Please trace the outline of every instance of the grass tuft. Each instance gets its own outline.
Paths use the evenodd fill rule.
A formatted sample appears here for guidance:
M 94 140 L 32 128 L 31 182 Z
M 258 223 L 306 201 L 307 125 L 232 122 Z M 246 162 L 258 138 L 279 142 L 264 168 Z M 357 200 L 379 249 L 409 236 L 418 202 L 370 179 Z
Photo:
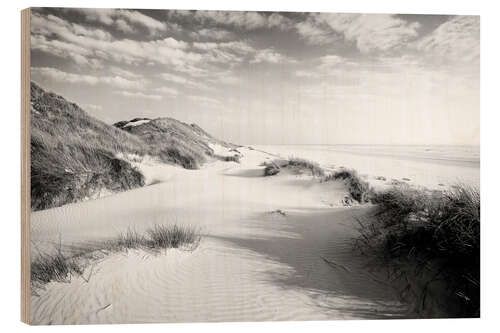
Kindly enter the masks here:
M 349 193 L 353 199 L 361 203 L 365 203 L 370 201 L 374 193 L 374 191 L 367 181 L 362 179 L 355 170 L 345 169 L 333 173 L 323 178 L 323 181 L 339 180 L 343 180 L 346 184 L 348 188 Z
M 140 249 L 154 251 L 171 248 L 180 248 L 186 250 L 194 250 L 200 244 L 201 236 L 197 229 L 189 226 L 167 225 L 156 225 L 146 231 L 145 235 L 140 234 L 134 230 L 128 229 L 126 233 L 121 234 L 114 239 L 103 242 L 96 245 L 86 251 L 82 251 L 75 256 L 64 255 L 60 249 L 55 254 L 45 254 L 37 256 L 31 263 L 31 283 L 34 288 L 41 286 L 52 281 L 59 282 L 65 282 L 69 281 L 72 275 L 82 275 L 85 267 L 96 256 L 92 253 L 112 253 L 134 249 Z
M 190 227 L 185 227 L 176 225 L 170 226 L 159 225 L 155 225 L 153 228 L 149 229 L 147 233 L 149 237 L 146 242 L 149 247 L 154 249 L 177 248 L 188 245 L 196 247 L 200 241 L 200 237 L 196 230 Z
M 361 244 L 380 251 L 384 258 L 389 261 L 395 271 L 408 275 L 407 266 L 408 262 L 416 263 L 416 271 L 422 275 L 433 275 L 433 278 L 426 281 L 426 285 L 439 280 L 443 282 L 449 292 L 450 316 L 474 317 L 479 315 L 480 302 L 480 194 L 477 188 L 464 185 L 458 185 L 445 192 L 415 189 L 408 186 L 398 187 L 373 195 L 372 202 L 379 206 L 375 222 L 364 226 L 361 230 L 362 236 L 359 240 Z M 431 274 L 429 274 L 430 267 L 434 267 Z
M 309 170 L 313 176 L 317 176 L 322 177 L 325 175 L 324 171 L 317 162 L 315 162 L 301 158 L 291 157 L 288 160 L 288 167 L 293 167 L 293 168 Z
M 37 285 L 44 284 L 52 281 L 61 282 L 67 281 L 70 276 L 75 273 L 80 274 L 82 273 L 82 269 L 75 260 L 64 256 L 61 251 L 57 251 L 57 253 L 53 255 L 46 255 L 46 254 L 39 256 L 36 260 L 31 263 L 31 283 Z

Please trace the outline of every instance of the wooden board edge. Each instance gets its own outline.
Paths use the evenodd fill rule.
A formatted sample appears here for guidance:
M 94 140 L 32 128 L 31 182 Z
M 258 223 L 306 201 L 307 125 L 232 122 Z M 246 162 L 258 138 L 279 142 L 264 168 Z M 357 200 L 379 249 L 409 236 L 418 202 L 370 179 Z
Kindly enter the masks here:
M 30 286 L 30 213 L 31 208 L 30 201 L 30 118 L 30 55 L 31 51 L 30 44 L 30 25 L 31 11 L 29 8 L 21 11 L 21 321 L 27 324 L 30 324 L 30 297 L 31 293 Z

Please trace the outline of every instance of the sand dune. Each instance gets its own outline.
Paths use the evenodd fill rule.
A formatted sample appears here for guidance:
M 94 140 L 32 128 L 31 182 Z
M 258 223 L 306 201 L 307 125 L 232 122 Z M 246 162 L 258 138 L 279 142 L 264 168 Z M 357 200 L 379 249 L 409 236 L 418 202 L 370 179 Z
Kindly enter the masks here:
M 347 194 L 341 182 L 320 183 L 310 176 L 284 172 L 272 177 L 262 177 L 263 168 L 258 166 L 269 156 L 262 152 L 241 148 L 243 156 L 240 164 L 233 162 L 213 162 L 198 170 L 189 170 L 167 166 L 142 166 L 152 185 L 92 201 L 68 205 L 31 214 L 33 253 L 51 251 L 58 242 L 67 250 L 112 237 L 130 228 L 141 231 L 155 224 L 183 224 L 198 227 L 203 235 L 200 246 L 194 251 L 167 250 L 159 254 L 136 250 L 105 256 L 87 267 L 83 275 L 73 277 L 70 283 L 49 283 L 32 298 L 31 321 L 36 324 L 226 321 L 300 320 L 407 317 L 412 315 L 397 299 L 393 289 L 384 283 L 384 277 L 371 272 L 365 266 L 366 260 L 352 252 L 352 237 L 356 235 L 356 218 L 370 214 L 370 207 L 342 207 L 341 200 Z

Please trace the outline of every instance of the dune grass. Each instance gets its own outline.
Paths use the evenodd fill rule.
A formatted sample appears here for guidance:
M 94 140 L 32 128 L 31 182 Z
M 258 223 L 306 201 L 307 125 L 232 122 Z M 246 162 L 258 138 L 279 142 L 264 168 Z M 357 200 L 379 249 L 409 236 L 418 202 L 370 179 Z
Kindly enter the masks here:
M 480 300 L 480 194 L 477 188 L 464 185 L 458 185 L 447 191 L 431 191 L 402 186 L 396 187 L 384 192 L 374 194 L 371 201 L 378 205 L 375 222 L 363 225 L 358 243 L 362 247 L 378 251 L 394 271 L 410 281 L 414 274 L 425 280 L 422 295 L 419 299 L 421 308 L 425 303 L 425 296 L 430 284 L 440 282 L 447 287 L 447 309 L 443 310 L 453 317 L 479 317 Z
M 90 248 L 75 255 L 66 255 L 61 251 L 60 246 L 56 252 L 52 254 L 42 254 L 35 257 L 31 264 L 31 280 L 32 286 L 36 288 L 52 281 L 59 282 L 66 282 L 70 280 L 73 275 L 82 275 L 86 265 L 91 261 L 97 258 L 96 255 L 104 252 L 113 253 L 124 251 L 131 249 L 140 249 L 148 251 L 156 252 L 163 249 L 176 248 L 191 251 L 195 249 L 199 245 L 201 238 L 199 230 L 190 226 L 166 225 L 156 225 L 146 230 L 145 234 L 141 234 L 131 229 L 119 235 L 114 239 L 108 240 L 95 245 Z
M 324 170 L 320 167 L 318 163 L 304 159 L 295 157 L 291 157 L 287 159 L 275 159 L 271 161 L 265 161 L 260 165 L 265 166 L 264 172 L 264 176 L 271 176 L 279 173 L 282 168 L 288 168 L 292 169 L 296 171 L 302 171 L 304 170 L 311 173 L 312 176 L 324 176 Z
M 365 203 L 369 202 L 374 194 L 374 191 L 368 182 L 364 181 L 358 174 L 355 170 L 348 169 L 344 169 L 330 174 L 323 178 L 323 181 L 339 180 L 343 180 L 346 184 L 349 192 L 352 198 L 360 203 Z
M 69 276 L 73 274 L 82 274 L 83 271 L 81 266 L 75 259 L 64 256 L 59 249 L 56 254 L 50 255 L 45 254 L 38 256 L 36 260 L 32 262 L 30 267 L 31 275 L 31 281 L 32 285 L 38 285 L 47 283 L 52 281 L 59 282 L 63 282 L 67 281 Z
M 71 102 L 56 94 L 46 91 L 32 81 L 30 95 L 31 113 L 31 209 L 36 210 L 46 209 L 98 196 L 101 193 L 118 192 L 144 186 L 144 178 L 140 171 L 132 166 L 129 162 L 131 155 L 140 160 L 145 156 L 149 156 L 162 162 L 179 165 L 188 169 L 198 169 L 213 153 L 208 142 L 217 143 L 233 149 L 235 146 L 216 139 L 194 124 L 189 125 L 171 118 L 160 118 L 151 120 L 138 126 L 127 126 L 128 121 L 119 122 L 112 126 L 92 117 L 76 104 Z M 138 117 L 132 121 L 144 119 Z
M 219 160 L 227 162 L 233 162 L 240 163 L 241 155 L 237 154 L 225 156 L 214 154 L 214 157 Z
M 288 165 L 286 166 L 302 170 L 306 170 L 310 171 L 313 176 L 317 176 L 322 177 L 325 175 L 324 171 L 317 162 L 315 162 L 305 159 L 294 157 L 290 157 L 288 160 Z

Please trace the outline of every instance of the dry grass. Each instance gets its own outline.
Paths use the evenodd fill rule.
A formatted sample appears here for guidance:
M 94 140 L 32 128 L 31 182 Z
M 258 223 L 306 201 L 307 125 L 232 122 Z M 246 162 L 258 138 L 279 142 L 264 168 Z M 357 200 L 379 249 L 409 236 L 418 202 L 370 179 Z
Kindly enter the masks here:
M 260 165 L 265 166 L 264 172 L 264 176 L 271 176 L 279 173 L 282 168 L 288 168 L 295 171 L 300 172 L 305 171 L 311 173 L 312 176 L 324 176 L 324 170 L 320 167 L 318 163 L 304 159 L 300 158 L 291 157 L 288 159 L 275 159 L 271 161 L 265 161 Z
M 449 292 L 449 315 L 455 317 L 479 317 L 480 301 L 480 196 L 478 188 L 463 185 L 459 185 L 450 190 L 442 192 L 414 189 L 408 186 L 397 187 L 373 196 L 372 202 L 379 206 L 375 222 L 363 225 L 361 230 L 362 236 L 358 241 L 361 246 L 379 252 L 396 273 L 404 275 L 413 274 L 433 277 L 426 282 L 426 289 L 431 282 L 442 281 Z M 407 269 L 409 263 L 415 267 L 410 273 Z
M 358 174 L 355 170 L 343 169 L 343 170 L 335 172 L 323 178 L 323 181 L 339 180 L 343 180 L 346 184 L 349 192 L 352 198 L 360 203 L 365 203 L 370 201 L 374 193 L 374 191 L 371 187 L 368 182 L 364 181 Z
M 301 170 L 308 170 L 314 176 L 316 176 L 323 177 L 325 173 L 318 163 L 308 160 L 300 158 L 292 157 L 291 156 L 288 160 L 288 165 L 286 166 Z
M 199 245 L 201 238 L 199 231 L 195 228 L 189 226 L 167 225 L 156 225 L 146 231 L 144 235 L 137 232 L 131 229 L 111 240 L 94 245 L 89 249 L 72 256 L 66 255 L 61 251 L 60 246 L 55 254 L 44 254 L 37 256 L 35 260 L 31 262 L 31 281 L 32 285 L 35 289 L 51 281 L 60 282 L 66 282 L 70 280 L 72 275 L 82 275 L 85 267 L 89 262 L 97 258 L 97 254 L 101 255 L 104 253 L 114 253 L 131 249 L 140 249 L 148 251 L 156 252 L 163 249 L 176 248 L 191 251 L 195 249 Z
M 47 209 L 93 197 L 102 192 L 117 192 L 127 190 L 144 185 L 144 176 L 126 160 L 127 156 L 135 156 L 140 159 L 147 155 L 166 163 L 177 164 L 189 169 L 199 168 L 213 153 L 207 142 L 219 143 L 229 148 L 234 147 L 212 137 L 195 124 L 189 125 L 170 118 L 155 119 L 138 126 L 122 127 L 129 122 L 121 122 L 111 126 L 90 116 L 78 106 L 53 93 L 47 92 L 32 82 L 31 89 L 31 209 L 36 210 Z

